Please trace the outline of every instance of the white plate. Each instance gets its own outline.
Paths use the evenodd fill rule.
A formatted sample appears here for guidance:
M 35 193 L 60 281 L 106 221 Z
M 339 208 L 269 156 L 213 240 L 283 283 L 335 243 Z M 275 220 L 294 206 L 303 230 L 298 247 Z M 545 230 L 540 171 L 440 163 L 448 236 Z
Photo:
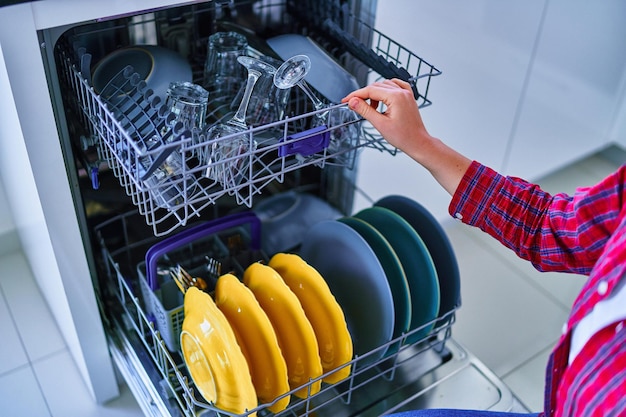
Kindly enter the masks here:
M 299 255 L 318 271 L 326 281 L 331 291 L 344 311 L 348 328 L 352 337 L 355 354 L 362 355 L 390 341 L 393 337 L 394 325 L 394 305 L 391 290 L 382 267 L 375 254 L 364 239 L 348 225 L 330 219 L 314 225 L 305 236 Z M 362 360 L 368 363 L 381 357 L 387 349 L 380 349 Z
M 267 42 L 280 58 L 286 60 L 295 55 L 303 54 L 308 56 L 311 61 L 311 68 L 305 79 L 308 83 L 324 96 L 332 103 L 340 103 L 342 98 L 360 87 L 353 75 L 348 72 L 340 65 L 317 44 L 309 38 L 305 36 L 294 34 L 287 34 L 268 39 Z

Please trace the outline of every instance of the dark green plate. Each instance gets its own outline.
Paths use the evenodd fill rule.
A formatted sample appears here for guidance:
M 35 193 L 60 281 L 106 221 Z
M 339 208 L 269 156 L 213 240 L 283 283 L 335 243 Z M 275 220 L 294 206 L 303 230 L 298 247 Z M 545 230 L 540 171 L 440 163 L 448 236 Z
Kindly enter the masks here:
M 410 328 L 412 332 L 406 339 L 406 343 L 413 344 L 424 338 L 431 330 L 438 313 L 440 300 L 440 290 L 436 271 L 431 257 L 425 244 L 409 223 L 400 216 L 389 209 L 378 207 L 373 207 L 362 210 L 354 216 L 368 223 L 380 232 L 390 244 L 400 260 L 409 284 L 412 312 Z
M 374 204 L 374 206 L 387 208 L 398 214 L 408 222 L 423 240 L 434 262 L 440 286 L 440 305 L 438 317 L 441 318 L 461 305 L 461 292 L 460 273 L 457 260 L 452 246 L 444 230 L 436 219 L 424 206 L 409 198 L 397 195 L 391 195 L 383 198 Z
M 340 222 L 346 224 L 359 233 L 371 248 L 380 262 L 390 286 L 394 302 L 395 320 L 393 336 L 394 339 L 409 331 L 412 312 L 411 302 L 409 292 L 409 285 L 404 271 L 401 264 L 400 260 L 391 246 L 384 236 L 368 223 L 358 218 L 349 217 L 339 219 Z M 395 345 L 386 350 L 388 355 L 397 351 L 399 346 Z

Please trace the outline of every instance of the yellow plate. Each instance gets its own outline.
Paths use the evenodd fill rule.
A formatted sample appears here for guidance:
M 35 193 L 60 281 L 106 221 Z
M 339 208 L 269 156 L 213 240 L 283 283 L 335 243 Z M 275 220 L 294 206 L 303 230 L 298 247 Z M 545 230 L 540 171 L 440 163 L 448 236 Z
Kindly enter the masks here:
M 248 267 L 244 273 L 244 282 L 250 289 L 269 318 L 276 333 L 281 350 L 286 361 L 290 388 L 294 389 L 308 383 L 310 379 L 319 378 L 323 373 L 318 346 L 314 331 L 297 297 L 284 282 L 278 273 L 268 266 L 259 263 L 255 263 Z M 303 398 L 318 393 L 321 387 L 321 379 L 293 393 L 298 397 Z
M 257 407 L 258 402 L 246 360 L 238 345 L 233 331 L 223 313 L 219 310 L 210 296 L 194 287 L 190 287 L 185 294 L 184 308 L 185 316 L 183 323 L 180 341 L 182 353 L 187 367 L 196 386 L 205 400 L 226 411 L 240 414 Z
M 323 380 L 328 383 L 337 383 L 350 375 L 351 365 L 340 367 L 350 362 L 353 357 L 353 345 L 343 312 L 322 276 L 299 256 L 295 254 L 278 253 L 272 257 L 268 265 L 279 273 L 287 285 L 297 296 L 314 330 L 320 349 L 319 353 L 324 373 L 337 369 L 334 373 L 327 375 Z
M 279 348 L 277 336 L 268 317 L 259 304 L 252 292 L 232 274 L 225 274 L 218 279 L 215 291 L 215 303 L 228 319 L 250 369 L 253 384 L 256 390 L 257 396 L 262 403 L 270 403 L 290 390 L 286 363 Z M 289 404 L 289 396 L 286 396 L 267 408 L 274 413 L 282 412 Z

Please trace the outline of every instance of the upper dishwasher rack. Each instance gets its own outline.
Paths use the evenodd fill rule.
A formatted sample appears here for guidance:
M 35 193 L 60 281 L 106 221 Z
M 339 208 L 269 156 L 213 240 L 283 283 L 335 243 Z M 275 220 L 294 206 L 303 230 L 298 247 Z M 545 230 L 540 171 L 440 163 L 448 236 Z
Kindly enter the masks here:
M 123 103 L 107 101 L 105 95 L 94 90 L 89 69 L 91 56 L 86 48 L 79 48 L 77 42 L 61 51 L 61 71 L 67 84 L 73 92 L 78 110 L 83 115 L 84 123 L 97 146 L 99 158 L 106 163 L 156 236 L 162 236 L 187 223 L 222 197 L 229 196 L 240 205 L 252 206 L 253 197 L 274 181 L 282 183 L 287 173 L 312 165 L 322 168 L 329 164 L 353 169 L 359 148 L 369 147 L 394 154 L 396 149 L 388 145 L 371 126 L 360 120 L 347 123 L 358 125 L 362 134 L 352 138 L 339 148 L 329 147 L 329 138 L 334 130 L 345 128 L 345 123 L 311 129 L 309 121 L 319 113 L 331 110 L 341 105 L 329 104 L 322 110 L 312 110 L 303 95 L 292 89 L 290 118 L 247 129 L 244 133 L 248 142 L 247 151 L 218 162 L 201 162 L 197 156 L 205 144 L 204 131 L 166 129 L 171 116 L 160 101 L 138 79 L 131 66 L 118 74 L 114 86 L 124 91 L 126 99 Z M 431 77 L 441 74 L 436 68 L 346 11 L 338 2 L 304 2 L 286 2 L 287 10 L 298 19 L 306 19 L 307 23 L 323 30 L 336 48 L 343 49 L 341 63 L 359 61 L 367 68 L 369 80 L 395 77 L 404 79 L 411 84 L 420 108 L 432 104 L 427 97 Z M 245 168 L 238 173 L 239 181 L 219 181 L 206 174 L 211 170 L 219 170 L 221 165 L 238 163 Z M 215 124 L 231 114 L 209 114 L 210 121 Z M 176 166 L 176 175 L 167 175 L 171 171 L 163 163 Z M 127 115 L 130 109 L 141 116 L 132 120 Z M 233 139 L 235 135 L 228 135 L 217 140 L 225 142 Z M 258 51 L 250 46 L 249 55 L 258 55 Z

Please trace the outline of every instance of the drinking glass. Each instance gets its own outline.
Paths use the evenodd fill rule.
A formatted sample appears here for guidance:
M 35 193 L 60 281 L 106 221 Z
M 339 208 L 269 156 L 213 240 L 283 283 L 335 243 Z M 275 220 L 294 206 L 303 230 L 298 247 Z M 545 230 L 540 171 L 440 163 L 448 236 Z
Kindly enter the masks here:
M 190 129 L 202 129 L 206 121 L 209 92 L 199 85 L 188 82 L 171 82 L 167 92 L 166 106 L 174 116 L 173 123 L 181 122 L 184 127 Z
M 166 158 L 161 163 L 153 161 L 154 149 L 158 149 L 159 143 L 152 143 L 153 139 L 149 139 L 143 144 L 147 153 L 152 156 L 139 157 L 143 169 L 147 169 L 154 164 L 158 164 L 153 173 L 149 175 L 144 182 L 153 200 L 157 207 L 169 209 L 174 209 L 179 205 L 183 204 L 191 197 L 195 190 L 195 182 L 193 177 L 189 172 L 182 154 L 179 149 L 174 147 L 170 148 Z
M 248 42 L 244 35 L 234 32 L 217 32 L 210 36 L 208 42 L 208 52 L 204 70 L 204 85 L 213 99 L 219 99 L 229 103 L 236 94 L 239 88 L 246 78 L 245 70 L 237 61 L 238 57 L 245 55 L 248 47 Z
M 203 158 L 207 165 L 206 176 L 222 183 L 226 190 L 239 184 L 245 175 L 249 167 L 250 155 L 256 148 L 256 142 L 250 137 L 250 133 L 244 133 L 248 128 L 246 121 L 246 111 L 257 80 L 265 74 L 273 74 L 276 69 L 263 61 L 250 57 L 242 56 L 238 58 L 238 62 L 246 68 L 248 73 L 244 95 L 236 112 L 232 118 L 224 123 L 219 123 L 213 126 L 206 132 L 205 145 L 206 154 Z M 231 135 L 236 135 L 231 138 L 222 139 Z
M 314 107 L 317 112 L 312 123 L 314 127 L 325 125 L 330 130 L 330 141 L 328 149 L 330 153 L 340 153 L 353 148 L 357 145 L 362 133 L 358 115 L 346 106 L 336 107 L 326 111 L 322 111 L 325 107 L 324 103 L 314 94 L 304 79 L 311 67 L 311 62 L 308 56 L 304 55 L 297 55 L 288 59 L 278 68 L 273 77 L 275 86 L 280 89 L 288 89 L 297 85 L 307 96 L 311 101 Z
M 284 117 L 289 98 L 289 91 L 285 89 L 280 89 L 276 87 L 273 81 L 273 75 L 275 71 L 282 63 L 282 61 L 264 55 L 259 57 L 260 60 L 270 65 L 275 69 L 271 72 L 263 72 L 256 83 L 247 108 L 246 115 L 246 123 L 251 126 L 260 126 L 284 119 Z M 247 85 L 242 85 L 237 95 L 230 105 L 233 110 L 237 108 L 240 104 Z

